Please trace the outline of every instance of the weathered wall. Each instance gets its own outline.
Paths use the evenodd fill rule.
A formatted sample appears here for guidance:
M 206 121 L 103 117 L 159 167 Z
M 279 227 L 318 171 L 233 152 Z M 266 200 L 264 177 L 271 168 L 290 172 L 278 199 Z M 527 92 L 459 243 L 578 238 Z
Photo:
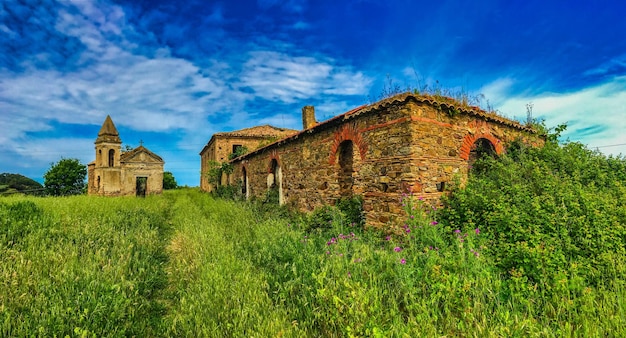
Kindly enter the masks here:
M 122 188 L 121 195 L 136 195 L 136 183 L 137 177 L 147 177 L 146 195 L 161 194 L 163 189 L 163 164 L 159 163 L 149 163 L 131 162 L 131 163 L 122 163 L 122 178 L 121 176 Z
M 201 154 L 201 177 L 200 188 L 204 191 L 211 191 L 212 187 L 210 186 L 207 174 L 209 169 L 208 165 L 210 161 L 224 162 L 229 160 L 229 155 L 232 154 L 234 145 L 241 145 L 245 147 L 249 150 L 256 150 L 260 145 L 269 143 L 270 137 L 266 136 L 261 136 L 257 137 L 251 136 L 229 136 L 221 135 L 215 138 L 213 142 L 209 144 L 207 149 Z
M 455 175 L 463 182 L 467 176 L 471 147 L 479 139 L 488 139 L 497 154 L 504 152 L 504 144 L 518 138 L 530 143 L 541 144 L 541 139 L 513 122 L 481 112 L 459 112 L 453 107 L 436 105 L 429 101 L 406 95 L 338 117 L 271 146 L 261 149 L 234 161 L 235 170 L 231 177 L 232 183 L 242 184 L 244 167 L 247 178 L 247 191 L 250 196 L 264 196 L 272 179 L 272 159 L 280 165 L 283 201 L 305 210 L 311 210 L 323 204 L 332 204 L 343 195 L 362 195 L 368 224 L 378 226 L 389 223 L 396 224 L 402 215 L 399 202 L 400 195 L 410 190 L 418 196 L 433 201 L 438 201 L 446 184 L 451 184 Z M 352 142 L 352 175 L 342 168 L 342 149 Z

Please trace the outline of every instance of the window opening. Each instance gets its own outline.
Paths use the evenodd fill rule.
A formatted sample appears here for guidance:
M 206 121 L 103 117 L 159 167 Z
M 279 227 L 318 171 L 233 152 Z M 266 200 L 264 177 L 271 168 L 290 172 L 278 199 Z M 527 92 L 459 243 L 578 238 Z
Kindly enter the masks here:
M 109 149 L 108 160 L 108 165 L 109 167 L 113 167 L 114 165 L 115 152 L 112 148 L 110 151 Z

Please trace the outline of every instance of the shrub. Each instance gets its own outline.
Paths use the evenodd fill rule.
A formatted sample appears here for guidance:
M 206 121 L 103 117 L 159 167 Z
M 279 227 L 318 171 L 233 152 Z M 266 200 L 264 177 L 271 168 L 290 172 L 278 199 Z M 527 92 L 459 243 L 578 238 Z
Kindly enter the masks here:
M 484 158 L 478 162 L 464 189 L 456 189 L 445 202 L 447 207 L 440 215 L 451 226 L 465 231 L 479 227 L 489 241 L 488 250 L 498 268 L 509 276 L 512 283 L 526 283 L 526 289 L 538 287 L 545 292 L 560 292 L 566 290 L 580 292 L 584 286 L 598 286 L 608 279 L 626 277 L 626 161 L 619 157 L 607 157 L 578 143 L 558 144 L 556 135 L 551 134 L 544 148 L 530 148 L 517 143 L 508 150 L 508 154 L 497 160 Z M 563 283 L 570 286 L 563 290 Z

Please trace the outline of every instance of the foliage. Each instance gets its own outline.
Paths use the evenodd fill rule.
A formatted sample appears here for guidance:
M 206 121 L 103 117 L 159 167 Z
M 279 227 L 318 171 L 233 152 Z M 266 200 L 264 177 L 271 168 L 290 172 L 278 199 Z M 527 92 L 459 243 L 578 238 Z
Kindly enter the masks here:
M 492 234 L 487 226 L 455 228 L 441 221 L 443 212 L 409 195 L 402 196 L 406 223 L 390 236 L 342 222 L 322 231 L 306 232 L 306 218 L 282 218 L 279 207 L 260 203 L 251 204 L 217 199 L 193 189 L 177 189 L 143 199 L 76 196 L 61 198 L 6 197 L 0 205 L 0 336 L 252 336 L 256 337 L 349 336 L 397 337 L 446 336 L 621 336 L 626 335 L 626 292 L 624 280 L 606 275 L 601 286 L 584 286 L 580 292 L 571 291 L 572 280 L 566 280 L 566 287 L 550 294 L 526 291 L 522 274 L 503 276 L 490 249 Z M 258 212 L 261 205 L 267 212 Z
M 362 196 L 356 196 L 340 198 L 337 202 L 335 206 L 344 213 L 346 218 L 346 222 L 359 226 L 365 226 L 365 215 L 363 209 L 363 200 Z
M 509 276 L 509 282 L 517 285 L 514 291 L 527 296 L 536 290 L 548 295 L 557 294 L 567 291 L 574 295 L 581 295 L 589 288 L 603 287 L 611 280 L 626 278 L 626 159 L 619 157 L 607 157 L 578 143 L 558 144 L 558 136 L 565 126 L 559 126 L 548 137 L 544 148 L 529 148 L 520 143 L 515 143 L 508 149 L 508 155 L 496 160 L 486 158 L 478 162 L 465 188 L 454 191 L 441 215 L 450 226 L 465 230 L 480 226 L 489 243 L 488 251 L 499 271 Z
M 231 160 L 235 158 L 239 157 L 249 152 L 248 148 L 244 146 L 239 146 L 233 153 L 229 154 L 228 159 Z
M 39 183 L 29 178 L 19 174 L 3 173 L 0 176 L 0 195 L 7 195 L 13 193 L 24 193 L 34 195 L 41 195 L 43 192 L 43 186 Z
M 54 196 L 63 196 L 80 194 L 84 192 L 85 184 L 85 178 L 87 174 L 87 170 L 86 166 L 80 163 L 78 159 L 67 159 L 63 158 L 56 163 L 51 164 L 50 168 L 44 175 L 44 185 L 47 193 Z
M 172 172 L 166 171 L 163 174 L 163 189 L 175 189 L 179 186 L 178 185 L 174 177 Z
M 209 183 L 214 187 L 218 187 L 221 183 L 221 179 L 223 174 L 231 174 L 235 168 L 228 162 L 222 162 L 222 163 L 215 161 L 208 161 L 208 167 L 207 176 Z
M 236 185 L 226 184 L 228 185 L 219 185 L 214 188 L 210 193 L 215 197 L 225 199 L 237 200 L 241 200 L 243 197 L 242 192 L 240 187 Z

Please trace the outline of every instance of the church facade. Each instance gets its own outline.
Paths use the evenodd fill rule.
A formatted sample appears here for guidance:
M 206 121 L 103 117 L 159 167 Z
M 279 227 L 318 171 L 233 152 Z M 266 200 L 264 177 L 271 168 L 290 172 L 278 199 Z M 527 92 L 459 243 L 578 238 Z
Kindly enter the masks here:
M 122 151 L 121 147 L 122 143 L 117 130 L 111 118 L 107 116 L 98 134 L 95 144 L 96 160 L 88 164 L 88 194 L 106 196 L 143 196 L 162 193 L 163 187 L 163 177 L 164 163 L 163 159 L 142 145 L 129 151 Z

